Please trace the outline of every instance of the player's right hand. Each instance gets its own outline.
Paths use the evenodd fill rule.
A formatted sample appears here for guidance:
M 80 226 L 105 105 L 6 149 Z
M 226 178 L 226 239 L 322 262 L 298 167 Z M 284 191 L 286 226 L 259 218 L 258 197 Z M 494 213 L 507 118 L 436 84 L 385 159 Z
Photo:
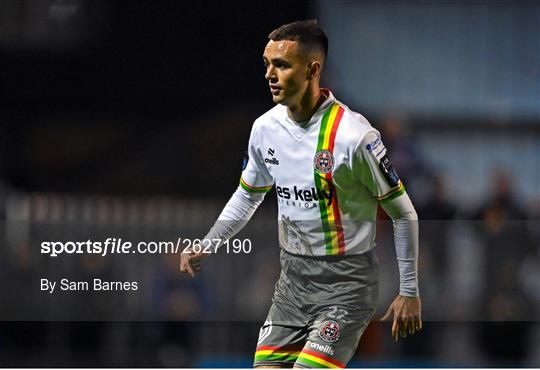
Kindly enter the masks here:
M 181 255 L 180 260 L 180 271 L 188 274 L 193 277 L 202 270 L 201 261 L 207 254 L 201 251 L 195 252 L 192 250 L 184 250 Z

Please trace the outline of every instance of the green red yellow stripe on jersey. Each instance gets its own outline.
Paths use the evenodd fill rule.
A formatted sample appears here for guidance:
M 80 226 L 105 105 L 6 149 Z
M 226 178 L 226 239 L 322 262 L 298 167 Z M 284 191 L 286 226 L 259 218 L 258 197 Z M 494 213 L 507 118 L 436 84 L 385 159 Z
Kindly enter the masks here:
M 297 359 L 299 354 L 300 354 L 301 348 L 293 348 L 270 346 L 260 346 L 256 348 L 255 357 L 255 361 L 258 362 L 270 361 L 277 362 L 290 362 L 294 363 Z
M 265 193 L 271 190 L 271 189 L 273 185 L 260 187 L 256 187 L 248 184 L 248 183 L 244 181 L 242 177 L 240 179 L 240 184 L 244 190 L 245 190 L 251 193 Z
M 312 368 L 345 368 L 345 364 L 342 363 L 334 359 L 320 353 L 306 349 L 303 349 L 299 355 L 297 361 L 298 365 L 307 367 Z
M 323 228 L 327 255 L 339 255 L 345 253 L 345 248 L 343 228 L 341 222 L 341 218 L 336 190 L 332 179 L 333 171 L 326 173 L 322 173 L 315 169 L 314 174 L 316 187 L 327 194 L 331 194 L 331 201 L 320 196 L 319 203 L 320 215 Z M 317 145 L 316 154 L 323 150 L 329 151 L 333 155 L 335 140 L 337 131 L 345 109 L 335 102 L 331 107 L 328 108 L 321 121 L 321 125 Z
M 405 192 L 405 188 L 403 184 L 400 180 L 398 185 L 392 189 L 387 193 L 386 194 L 375 198 L 380 202 L 382 202 L 389 201 L 398 197 L 404 193 Z

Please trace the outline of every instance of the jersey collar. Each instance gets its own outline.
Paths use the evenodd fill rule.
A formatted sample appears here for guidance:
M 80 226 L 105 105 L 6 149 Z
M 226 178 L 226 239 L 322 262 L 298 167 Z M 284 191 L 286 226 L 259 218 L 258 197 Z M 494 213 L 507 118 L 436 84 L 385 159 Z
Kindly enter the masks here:
M 330 90 L 325 88 L 321 88 L 320 91 L 326 98 L 309 120 L 308 122 L 301 125 L 297 122 L 291 119 L 286 112 L 285 108 L 285 117 L 287 121 L 295 126 L 300 128 L 307 129 L 318 122 L 324 114 L 329 107 L 335 102 L 335 98 Z

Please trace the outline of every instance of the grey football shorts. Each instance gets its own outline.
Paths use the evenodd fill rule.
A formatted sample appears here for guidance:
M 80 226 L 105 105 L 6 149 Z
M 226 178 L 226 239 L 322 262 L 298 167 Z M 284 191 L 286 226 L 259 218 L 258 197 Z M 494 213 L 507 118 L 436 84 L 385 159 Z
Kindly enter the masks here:
M 375 312 L 378 295 L 378 260 L 374 249 L 363 254 L 350 256 L 324 257 L 296 256 L 282 250 L 280 255 L 281 269 L 280 278 L 276 284 L 272 304 L 265 322 L 260 330 L 254 365 L 295 366 L 310 368 L 345 367 L 355 352 L 361 336 Z

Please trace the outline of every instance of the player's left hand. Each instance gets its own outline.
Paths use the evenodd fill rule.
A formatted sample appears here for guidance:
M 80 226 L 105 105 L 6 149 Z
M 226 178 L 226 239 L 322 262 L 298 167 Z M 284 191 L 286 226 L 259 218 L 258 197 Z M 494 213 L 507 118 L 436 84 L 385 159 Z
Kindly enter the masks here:
M 398 295 L 389 307 L 381 321 L 387 321 L 393 313 L 392 337 L 397 341 L 401 335 L 404 339 L 408 334 L 412 334 L 422 329 L 421 310 L 421 301 L 419 297 L 410 297 Z

